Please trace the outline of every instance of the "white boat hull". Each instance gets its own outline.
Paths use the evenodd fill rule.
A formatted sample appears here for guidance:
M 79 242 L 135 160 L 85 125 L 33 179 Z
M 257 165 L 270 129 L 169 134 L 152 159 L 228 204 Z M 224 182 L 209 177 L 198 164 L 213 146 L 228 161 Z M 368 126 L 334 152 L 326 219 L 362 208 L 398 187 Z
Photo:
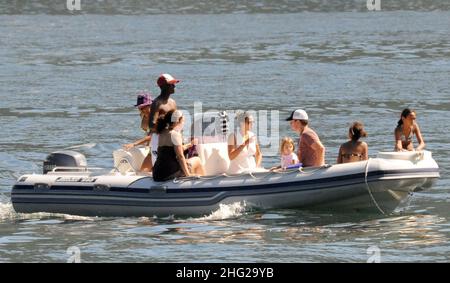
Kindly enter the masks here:
M 25 213 L 44 212 L 94 216 L 131 216 L 206 215 L 218 209 L 221 204 L 244 203 L 247 207 L 261 209 L 293 208 L 314 209 L 333 211 L 361 211 L 390 213 L 413 192 L 430 188 L 439 175 L 439 169 L 429 151 L 418 158 L 409 153 L 409 158 L 403 158 L 403 153 L 391 156 L 380 153 L 379 157 L 365 161 L 318 168 L 309 168 L 301 171 L 297 170 L 280 173 L 265 172 L 232 176 L 214 176 L 195 179 L 186 179 L 164 182 L 155 182 L 149 177 L 135 175 L 124 176 L 119 173 L 97 176 L 85 173 L 69 172 L 42 175 L 36 174 L 21 176 L 13 187 L 12 194 L 12 201 L 15 211 Z

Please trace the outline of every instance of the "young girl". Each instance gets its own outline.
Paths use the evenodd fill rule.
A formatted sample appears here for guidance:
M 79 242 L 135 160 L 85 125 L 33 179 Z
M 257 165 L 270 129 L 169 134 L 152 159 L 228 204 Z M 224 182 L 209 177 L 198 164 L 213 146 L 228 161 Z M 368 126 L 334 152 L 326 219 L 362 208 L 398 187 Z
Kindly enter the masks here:
M 292 165 L 298 164 L 299 163 L 298 156 L 294 153 L 295 145 L 294 147 L 294 142 L 291 138 L 287 137 L 284 137 L 281 141 L 280 151 L 281 153 L 281 166 L 282 168 L 286 168 Z

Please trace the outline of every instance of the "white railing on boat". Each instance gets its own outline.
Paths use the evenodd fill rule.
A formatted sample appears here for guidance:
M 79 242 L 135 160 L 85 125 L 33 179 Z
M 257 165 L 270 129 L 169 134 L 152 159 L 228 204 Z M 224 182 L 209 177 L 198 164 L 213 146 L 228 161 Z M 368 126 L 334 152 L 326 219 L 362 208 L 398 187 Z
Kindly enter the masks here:
M 60 167 L 55 167 L 50 171 L 46 173 L 49 175 L 56 175 L 54 174 L 63 175 L 89 175 L 95 171 L 107 170 L 108 169 L 97 167 L 78 167 L 58 166 Z

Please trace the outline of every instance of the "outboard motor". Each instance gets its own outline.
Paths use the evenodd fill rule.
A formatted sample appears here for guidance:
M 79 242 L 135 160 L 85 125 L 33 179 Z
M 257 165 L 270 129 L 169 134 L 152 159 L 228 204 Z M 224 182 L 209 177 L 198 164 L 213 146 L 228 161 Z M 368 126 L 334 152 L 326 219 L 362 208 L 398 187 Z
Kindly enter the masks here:
M 43 163 L 43 174 L 46 174 L 51 171 L 56 167 L 72 167 L 62 171 L 79 171 L 75 168 L 78 167 L 85 169 L 87 167 L 87 163 L 86 159 L 84 155 L 78 152 L 67 150 L 63 151 L 59 151 L 49 154 L 46 158 Z

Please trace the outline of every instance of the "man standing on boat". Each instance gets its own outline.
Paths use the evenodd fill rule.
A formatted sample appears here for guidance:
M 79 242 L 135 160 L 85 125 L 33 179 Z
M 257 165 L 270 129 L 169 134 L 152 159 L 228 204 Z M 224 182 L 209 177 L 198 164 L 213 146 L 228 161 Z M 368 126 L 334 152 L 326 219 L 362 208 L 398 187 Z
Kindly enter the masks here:
M 157 80 L 157 85 L 160 87 L 161 91 L 160 95 L 154 99 L 151 105 L 149 117 L 149 129 L 151 137 L 150 152 L 146 158 L 145 158 L 144 164 L 152 164 L 152 167 L 156 161 L 157 156 L 158 144 L 158 136 L 156 133 L 156 123 L 159 118 L 163 116 L 170 111 L 175 111 L 177 108 L 176 101 L 169 96 L 175 92 L 175 84 L 179 82 L 179 81 L 169 74 L 161 74 Z M 141 168 L 145 171 L 152 171 L 152 168 Z M 145 161 L 151 158 L 151 162 L 145 162 Z
M 297 109 L 291 113 L 290 117 L 285 120 L 290 122 L 291 129 L 300 135 L 298 143 L 297 152 L 298 157 L 299 161 L 303 164 L 303 167 L 320 166 L 324 165 L 325 148 L 321 142 L 318 136 L 308 125 L 308 117 L 307 112 L 301 109 Z

